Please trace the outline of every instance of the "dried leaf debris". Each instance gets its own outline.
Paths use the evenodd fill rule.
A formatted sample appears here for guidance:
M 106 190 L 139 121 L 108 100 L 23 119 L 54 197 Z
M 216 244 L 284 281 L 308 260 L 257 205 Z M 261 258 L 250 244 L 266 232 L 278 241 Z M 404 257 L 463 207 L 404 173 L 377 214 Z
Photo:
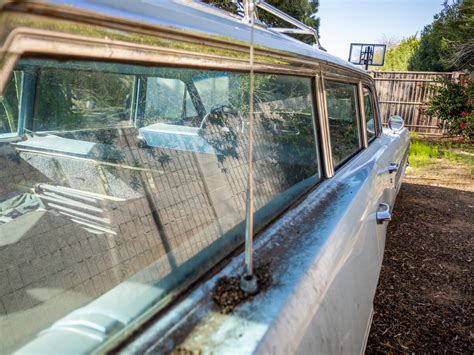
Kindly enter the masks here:
M 238 305 L 250 299 L 256 295 L 246 293 L 240 289 L 240 275 L 236 276 L 230 277 L 225 276 L 220 278 L 216 283 L 216 285 L 213 291 L 212 297 L 214 301 L 219 307 L 222 313 L 225 314 L 231 313 Z M 267 289 L 271 286 L 272 282 L 270 263 L 264 263 L 255 268 L 255 275 L 257 279 L 258 288 L 258 292 L 257 294 Z

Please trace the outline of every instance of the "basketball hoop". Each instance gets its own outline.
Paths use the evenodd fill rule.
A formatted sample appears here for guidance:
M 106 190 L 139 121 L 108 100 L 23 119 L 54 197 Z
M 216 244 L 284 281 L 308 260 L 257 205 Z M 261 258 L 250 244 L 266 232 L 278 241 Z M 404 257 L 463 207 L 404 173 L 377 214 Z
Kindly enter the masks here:
M 367 71 L 369 66 L 383 66 L 386 49 L 386 45 L 382 44 L 374 44 L 356 43 L 352 43 L 350 47 L 349 60 L 350 63 L 358 65 L 363 65 Z

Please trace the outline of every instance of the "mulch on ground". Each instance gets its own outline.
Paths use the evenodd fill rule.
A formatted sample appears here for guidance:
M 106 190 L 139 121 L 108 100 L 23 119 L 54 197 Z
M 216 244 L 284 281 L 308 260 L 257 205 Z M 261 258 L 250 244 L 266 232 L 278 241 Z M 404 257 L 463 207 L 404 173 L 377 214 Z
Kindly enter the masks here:
M 474 193 L 448 188 L 404 183 L 398 196 L 393 218 L 388 227 L 384 259 L 374 304 L 374 316 L 366 352 L 370 354 L 381 353 L 455 353 L 470 354 L 474 353 L 473 261 L 474 255 Z

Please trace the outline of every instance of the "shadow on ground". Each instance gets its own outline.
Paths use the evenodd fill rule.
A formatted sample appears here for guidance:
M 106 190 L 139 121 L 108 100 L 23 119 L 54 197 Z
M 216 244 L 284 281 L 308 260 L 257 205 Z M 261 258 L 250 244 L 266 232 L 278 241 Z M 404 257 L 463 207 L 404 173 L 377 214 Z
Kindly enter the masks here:
M 472 330 L 474 309 L 473 304 L 473 293 L 474 209 L 474 192 L 433 186 L 404 183 L 397 198 L 393 218 L 388 228 L 385 254 L 374 305 L 374 316 L 366 354 L 385 353 L 418 353 L 422 352 L 451 353 L 474 353 L 474 342 Z

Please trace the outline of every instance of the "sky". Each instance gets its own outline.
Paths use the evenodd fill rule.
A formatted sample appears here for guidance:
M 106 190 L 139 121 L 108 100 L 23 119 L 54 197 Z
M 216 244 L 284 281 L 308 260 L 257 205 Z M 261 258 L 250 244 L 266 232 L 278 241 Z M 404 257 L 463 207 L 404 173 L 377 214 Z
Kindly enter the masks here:
M 442 9 L 443 0 L 319 0 L 319 9 L 317 15 L 321 20 L 320 28 L 321 44 L 330 53 L 347 60 L 349 53 L 350 43 L 380 43 L 382 38 L 394 38 L 399 40 L 421 32 L 424 26 L 431 23 L 434 15 Z

